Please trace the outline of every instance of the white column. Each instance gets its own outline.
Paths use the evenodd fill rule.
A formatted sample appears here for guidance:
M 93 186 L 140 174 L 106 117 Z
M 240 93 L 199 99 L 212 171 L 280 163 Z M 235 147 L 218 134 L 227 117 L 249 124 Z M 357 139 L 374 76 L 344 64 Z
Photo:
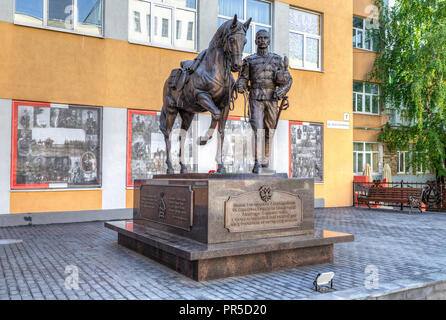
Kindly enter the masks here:
M 273 159 L 272 168 L 278 173 L 288 173 L 289 169 L 289 120 L 279 120 L 279 122 L 275 134 L 274 138 Z
M 198 51 L 201 51 L 207 48 L 211 39 L 218 28 L 218 0 L 198 0 Z
M 11 133 L 12 111 L 12 101 L 8 100 L 0 99 L 0 132 L 1 146 L 2 146 L 0 154 L 0 214 L 5 214 L 9 213 L 10 207 L 10 180 L 11 158 Z
M 218 139 L 217 128 L 214 132 L 213 139 L 209 140 L 207 144 L 203 146 L 198 146 L 198 173 L 207 173 L 211 170 L 216 170 L 217 166 L 216 158 L 217 146 L 217 137 Z M 199 123 L 198 128 L 198 136 L 204 136 L 208 129 L 211 122 L 211 116 L 208 114 L 198 114 Z
M 289 56 L 289 4 L 282 2 L 278 1 L 274 1 L 273 4 L 273 52 L 282 56 Z
M 127 143 L 126 139 L 127 125 L 127 109 L 123 108 L 113 108 L 103 107 L 103 153 L 102 166 L 102 209 L 117 209 L 126 207 L 126 189 L 125 185 L 126 171 L 126 147 Z

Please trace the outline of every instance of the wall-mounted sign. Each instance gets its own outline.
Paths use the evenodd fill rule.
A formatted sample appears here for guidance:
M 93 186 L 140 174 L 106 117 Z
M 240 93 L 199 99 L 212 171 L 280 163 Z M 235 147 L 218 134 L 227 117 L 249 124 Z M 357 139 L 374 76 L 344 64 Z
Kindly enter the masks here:
M 332 129 L 343 129 L 347 130 L 350 128 L 350 124 L 349 121 L 337 121 L 327 120 L 327 128 Z

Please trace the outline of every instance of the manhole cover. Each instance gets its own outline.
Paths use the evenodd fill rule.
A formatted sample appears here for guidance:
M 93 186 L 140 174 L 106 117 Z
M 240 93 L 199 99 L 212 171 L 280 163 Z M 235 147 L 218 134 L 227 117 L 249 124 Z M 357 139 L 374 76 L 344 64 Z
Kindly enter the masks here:
M 24 241 L 20 239 L 0 239 L 0 245 L 7 245 L 12 244 L 21 243 Z

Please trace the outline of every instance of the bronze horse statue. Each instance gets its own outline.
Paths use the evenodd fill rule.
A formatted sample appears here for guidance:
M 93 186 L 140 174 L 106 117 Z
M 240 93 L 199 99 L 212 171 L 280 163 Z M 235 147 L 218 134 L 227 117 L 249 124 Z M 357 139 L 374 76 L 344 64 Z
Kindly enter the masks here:
M 236 14 L 233 20 L 223 23 L 218 29 L 210 43 L 209 48 L 204 51 L 193 61 L 182 61 L 182 69 L 174 69 L 164 85 L 163 96 L 163 105 L 160 118 L 160 129 L 164 136 L 166 148 L 167 174 L 173 174 L 174 170 L 171 161 L 171 149 L 170 136 L 177 114 L 181 116 L 180 150 L 179 154 L 181 173 L 187 173 L 187 168 L 184 163 L 184 147 L 185 135 L 191 124 L 195 113 L 210 112 L 212 117 L 211 123 L 205 137 L 200 137 L 200 144 L 204 145 L 212 136 L 217 124 L 220 137 L 218 144 L 217 158 L 218 166 L 217 171 L 221 173 L 225 171 L 222 152 L 224 137 L 224 130 L 230 109 L 230 105 L 235 86 L 235 82 L 231 72 L 240 71 L 243 63 L 243 49 L 246 43 L 246 35 L 251 19 L 244 23 L 239 22 Z

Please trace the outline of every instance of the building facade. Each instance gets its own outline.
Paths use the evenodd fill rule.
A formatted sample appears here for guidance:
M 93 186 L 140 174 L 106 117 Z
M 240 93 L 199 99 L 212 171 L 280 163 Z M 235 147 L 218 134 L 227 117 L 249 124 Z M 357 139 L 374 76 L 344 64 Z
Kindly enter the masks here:
M 337 1 L 286 0 L 280 1 L 251 0 L 56 0 L 0 0 L 0 102 L 0 137 L 3 151 L 0 155 L 0 214 L 46 212 L 89 211 L 132 208 L 134 181 L 165 170 L 163 144 L 157 123 L 162 105 L 162 87 L 171 70 L 179 66 L 180 61 L 192 59 L 207 46 L 219 25 L 236 13 L 242 21 L 253 18 L 247 37 L 246 55 L 255 52 L 254 35 L 260 28 L 269 31 L 272 38 L 271 51 L 290 57 L 290 68 L 294 82 L 289 94 L 290 108 L 282 114 L 274 140 L 272 168 L 293 177 L 315 177 L 315 206 L 320 207 L 352 206 L 352 173 L 360 170 L 365 161 L 371 161 L 377 174 L 382 170 L 383 149 L 376 140 L 379 129 L 388 119 L 380 112 L 379 86 L 364 83 L 376 55 L 372 37 L 368 35 L 364 20 L 369 17 L 372 0 L 344 1 L 341 6 Z M 228 120 L 224 151 L 228 171 L 249 173 L 252 168 L 251 129 L 244 119 L 243 101 L 240 97 Z M 199 114 L 187 136 L 186 157 L 190 172 L 207 172 L 215 169 L 216 138 L 205 146 L 198 146 L 195 142 L 206 130 L 210 122 L 210 114 Z

